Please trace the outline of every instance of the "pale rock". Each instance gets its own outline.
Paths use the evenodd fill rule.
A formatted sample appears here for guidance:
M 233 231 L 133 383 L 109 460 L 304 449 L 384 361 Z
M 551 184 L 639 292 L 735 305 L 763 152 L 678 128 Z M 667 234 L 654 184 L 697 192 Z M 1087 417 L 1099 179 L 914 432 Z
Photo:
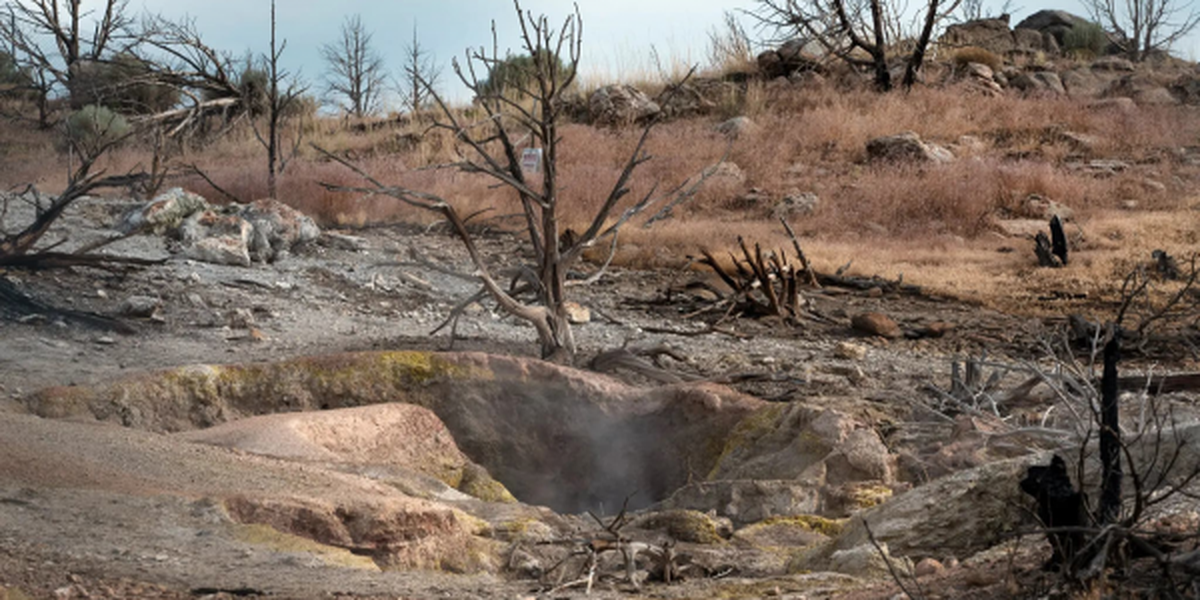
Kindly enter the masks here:
M 254 227 L 248 248 L 253 259 L 262 262 L 274 262 L 285 257 L 294 249 L 317 240 L 320 235 L 320 229 L 310 217 L 283 203 L 273 199 L 263 199 L 243 207 L 240 212 L 240 216 Z
M 942 563 L 935 559 L 931 558 L 924 558 L 915 565 L 914 573 L 916 577 L 926 577 L 939 574 L 945 571 L 946 567 Z
M 211 210 L 205 210 L 194 213 L 185 220 L 179 229 L 185 256 L 204 262 L 248 267 L 251 263 L 249 245 L 253 229 L 250 223 L 238 216 L 221 214 Z
M 209 205 L 203 197 L 179 188 L 172 188 L 157 196 L 149 202 L 126 213 L 117 226 L 117 230 L 126 234 L 144 229 L 148 229 L 158 234 L 178 228 L 186 218 L 197 212 L 209 209 Z
M 628 84 L 615 84 L 599 88 L 590 97 L 588 102 L 590 115 L 594 123 L 598 125 L 617 126 L 633 124 L 653 117 L 661 113 L 661 107 L 640 90 Z
M 576 325 L 589 323 L 591 319 L 590 309 L 575 302 L 568 301 L 563 304 L 563 309 L 566 315 L 568 322 Z
M 868 141 L 866 148 L 869 159 L 875 161 L 909 162 L 940 164 L 954 161 L 954 156 L 950 151 L 942 147 L 924 142 L 915 132 L 910 131 L 894 135 L 875 138 Z
M 714 127 L 714 131 L 735 139 L 745 135 L 753 134 L 758 132 L 759 126 L 747 116 L 738 116 L 719 123 Z
M 131 317 L 146 318 L 152 317 L 162 306 L 162 302 L 160 299 L 146 296 L 135 295 L 127 298 L 123 301 L 119 309 L 120 314 Z
M 835 551 L 830 557 L 829 566 L 832 571 L 854 576 L 873 579 L 891 577 L 891 571 L 889 565 L 902 575 L 906 575 L 912 571 L 911 561 L 906 558 L 898 558 L 892 557 L 886 544 L 880 544 L 879 550 L 869 543 L 848 549 Z
M 786 219 L 797 216 L 805 216 L 813 214 L 819 206 L 820 202 L 820 198 L 815 193 L 794 191 L 783 198 L 772 210 L 772 216 L 773 220 Z
M 864 346 L 843 341 L 838 343 L 834 349 L 834 357 L 847 360 L 860 360 L 864 359 L 867 353 L 867 348 Z

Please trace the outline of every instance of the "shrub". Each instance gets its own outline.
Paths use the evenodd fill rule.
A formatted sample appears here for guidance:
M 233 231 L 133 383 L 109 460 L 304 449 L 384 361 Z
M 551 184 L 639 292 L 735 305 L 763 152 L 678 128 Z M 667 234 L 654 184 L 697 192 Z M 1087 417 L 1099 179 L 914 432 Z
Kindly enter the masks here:
M 131 54 L 122 53 L 107 61 L 86 61 L 80 63 L 70 81 L 71 107 L 82 108 L 89 105 L 103 105 L 127 114 L 150 114 L 167 110 L 179 102 L 179 92 L 171 86 L 147 83 L 150 68 L 142 60 Z
M 125 118 L 107 107 L 100 105 L 89 105 L 69 115 L 65 124 L 65 132 L 69 141 L 84 153 L 97 153 L 106 146 L 116 143 L 130 132 L 131 127 Z
M 245 106 L 252 116 L 259 116 L 267 112 L 269 105 L 270 78 L 266 70 L 248 65 L 239 76 L 237 83 Z
M 1102 26 L 1093 22 L 1076 24 L 1064 34 L 1064 50 L 1067 54 L 1081 58 L 1093 58 L 1103 54 L 1109 43 L 1108 37 Z
M 961 68 L 972 62 L 986 65 L 994 71 L 999 71 L 1003 65 L 1003 59 L 998 55 L 990 51 L 983 48 L 971 46 L 958 49 L 953 56 L 953 62 L 956 68 Z
M 0 98 L 25 99 L 32 99 L 33 79 L 28 69 L 20 67 L 10 52 L 0 50 Z
M 502 94 L 508 91 L 530 86 L 534 80 L 536 73 L 534 57 L 527 54 L 521 55 L 510 55 L 504 59 L 492 65 L 488 79 L 480 82 L 479 94 L 491 96 Z M 561 59 L 547 52 L 546 60 L 557 62 L 552 66 L 556 72 L 566 74 L 568 67 Z

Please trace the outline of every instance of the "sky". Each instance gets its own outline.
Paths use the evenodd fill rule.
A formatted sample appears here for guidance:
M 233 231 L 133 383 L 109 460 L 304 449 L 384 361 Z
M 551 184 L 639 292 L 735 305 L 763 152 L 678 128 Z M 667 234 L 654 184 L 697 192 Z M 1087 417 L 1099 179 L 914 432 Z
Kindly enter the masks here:
M 360 14 L 391 71 L 399 73 L 404 47 L 411 41 L 414 25 L 419 39 L 443 66 L 443 90 L 456 101 L 468 99 L 449 67 L 451 57 L 462 59 L 466 47 L 491 46 L 491 24 L 495 20 L 502 55 L 506 49 L 519 50 L 519 25 L 510 0 L 277 0 L 278 36 L 288 41 L 284 64 L 310 81 L 318 84 L 324 70 L 318 47 L 336 40 L 347 15 Z M 584 26 L 582 76 L 607 81 L 657 73 L 651 50 L 656 50 L 666 67 L 707 63 L 708 32 L 720 25 L 725 11 L 754 7 L 754 0 L 578 0 Z M 210 44 L 240 56 L 249 50 L 257 54 L 266 52 L 269 39 L 269 0 L 130 0 L 130 9 L 145 9 L 174 19 L 192 17 Z M 556 25 L 571 13 L 572 5 L 564 0 L 523 0 L 522 8 L 535 14 L 546 14 Z M 1058 8 L 1085 15 L 1079 0 L 1062 0 L 1042 5 L 1026 5 L 1014 0 L 1013 25 L 1040 8 Z M 1192 60 L 1200 59 L 1200 35 L 1194 34 L 1175 47 L 1176 54 Z M 85 0 L 85 4 L 100 5 L 100 0 Z M 1175 0 L 1187 6 L 1192 0 Z

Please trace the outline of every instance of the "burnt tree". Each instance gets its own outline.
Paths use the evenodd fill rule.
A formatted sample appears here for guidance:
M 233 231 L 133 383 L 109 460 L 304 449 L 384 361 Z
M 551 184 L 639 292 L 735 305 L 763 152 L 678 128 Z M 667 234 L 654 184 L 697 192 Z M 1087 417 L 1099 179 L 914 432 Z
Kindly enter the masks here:
M 441 214 L 465 245 L 477 277 L 487 294 L 506 312 L 531 324 L 536 329 L 543 358 L 566 362 L 573 361 L 576 348 L 566 309 L 569 286 L 595 281 L 605 270 L 604 265 L 584 278 L 568 282 L 567 274 L 581 261 L 584 251 L 602 242 L 614 253 L 618 231 L 625 223 L 661 199 L 654 187 L 632 204 L 617 212 L 630 191 L 631 178 L 636 169 L 651 159 L 645 147 L 658 119 L 650 119 L 604 200 L 590 216 L 585 230 L 561 243 L 565 229 L 560 221 L 563 204 L 573 199 L 560 184 L 559 159 L 566 92 L 575 80 L 582 46 L 582 22 L 578 11 L 566 18 L 562 26 L 555 29 L 545 16 L 534 17 L 515 2 L 524 53 L 530 57 L 516 83 L 495 91 L 488 84 L 505 62 L 494 39 L 491 52 L 481 48 L 468 51 L 465 63 L 452 62 L 455 73 L 476 98 L 476 109 L 482 117 L 468 122 L 464 114 L 449 107 L 429 81 L 417 76 L 440 112 L 434 126 L 450 131 L 459 145 L 460 159 L 450 166 L 461 172 L 484 175 L 515 196 L 519 202 L 523 236 L 535 260 L 529 265 L 511 264 L 498 269 L 481 253 L 454 203 L 435 194 L 383 183 L 343 159 L 318 148 L 327 157 L 348 166 L 372 185 L 359 188 L 325 184 L 328 189 L 387 195 L 415 207 Z M 515 282 L 507 287 L 501 285 L 500 272 Z

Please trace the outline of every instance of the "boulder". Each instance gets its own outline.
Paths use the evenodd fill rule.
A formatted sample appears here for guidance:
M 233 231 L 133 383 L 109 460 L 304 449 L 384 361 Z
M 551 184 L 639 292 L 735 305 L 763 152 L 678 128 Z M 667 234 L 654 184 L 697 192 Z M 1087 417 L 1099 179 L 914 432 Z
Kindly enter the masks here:
M 874 544 L 868 543 L 847 549 L 834 551 L 829 559 L 828 568 L 832 571 L 852 576 L 870 579 L 880 579 L 893 577 L 893 571 L 901 577 L 905 577 L 912 573 L 913 567 L 910 560 L 903 558 L 898 559 L 892 556 L 886 543 L 880 544 L 877 549 Z
M 924 142 L 916 133 L 910 131 L 895 135 L 875 138 L 868 141 L 866 148 L 869 160 L 877 161 L 928 163 L 939 164 L 951 162 L 954 158 L 953 154 L 948 150 L 937 145 Z
M 819 514 L 822 509 L 822 494 L 820 488 L 800 482 L 788 480 L 724 480 L 690 483 L 677 490 L 661 504 L 663 508 L 696 510 L 704 512 L 713 511 L 718 515 L 730 519 L 739 526 L 776 518 L 783 518 Z
M 1053 36 L 1036 30 L 1023 28 L 1017 28 L 1013 30 L 1013 35 L 1016 49 L 1027 53 L 1032 52 L 1042 52 L 1047 55 L 1056 56 L 1059 52 L 1059 45 Z
M 471 469 L 472 463 L 460 450 L 444 424 L 434 413 L 422 407 L 405 404 L 382 404 L 370 406 L 303 413 L 285 413 L 252 417 L 197 431 L 177 434 L 183 440 L 237 450 L 242 452 L 314 464 L 323 464 L 343 471 L 388 473 L 398 480 L 405 480 L 404 471 L 410 471 L 464 492 L 495 489 L 500 492 L 483 499 L 491 500 L 514 501 L 506 489 L 481 468 Z M 436 484 L 427 483 L 422 487 L 439 493 Z M 456 496 L 440 493 L 450 499 Z
M 757 65 L 763 76 L 769 79 L 780 77 L 789 77 L 798 71 L 802 72 L 821 71 L 821 58 L 805 50 L 806 42 L 800 39 L 787 41 L 777 49 L 764 51 L 758 55 L 756 59 Z
M 834 354 L 835 358 L 847 360 L 862 360 L 866 357 L 867 351 L 867 347 L 859 344 L 855 344 L 843 341 L 837 344 L 834 349 Z
M 195 213 L 185 219 L 179 229 L 184 254 L 190 258 L 209 263 L 242 266 L 249 266 L 251 262 L 249 246 L 253 231 L 251 224 L 239 216 L 219 213 L 209 208 Z
M 984 64 L 975 62 L 969 62 L 963 67 L 962 71 L 965 76 L 972 78 L 990 81 L 994 81 L 994 72 L 991 68 Z
M 641 122 L 656 116 L 661 112 L 661 107 L 653 101 L 643 92 L 635 87 L 625 84 L 615 84 L 602 87 L 594 92 L 590 97 L 588 103 L 590 114 L 594 124 L 606 126 L 618 126 Z
M 691 83 L 685 83 L 675 86 L 667 86 L 654 101 L 660 108 L 663 116 L 667 118 L 675 118 L 710 114 L 717 106 L 717 102 L 702 91 L 698 85 Z
M 116 229 L 125 235 L 146 229 L 160 235 L 168 231 L 177 229 L 187 217 L 195 213 L 210 208 L 207 202 L 203 197 L 179 188 L 172 188 L 160 194 L 149 202 L 126 213 L 121 219 Z
M 941 44 L 959 48 L 971 46 L 982 48 L 999 55 L 1003 55 L 1016 48 L 1015 38 L 1009 27 L 1009 15 L 1005 14 L 1000 17 L 979 19 L 948 26 L 939 40 Z
M 1076 68 L 1065 71 L 1060 74 L 1060 79 L 1067 93 L 1072 98 L 1081 99 L 1091 99 L 1100 98 L 1117 77 L 1113 71 L 1097 70 L 1086 68 Z
M 273 262 L 285 256 L 296 247 L 313 242 L 320 236 L 320 230 L 312 219 L 295 209 L 275 199 L 262 199 L 245 206 L 240 211 L 241 217 L 252 225 L 253 231 L 249 246 L 249 251 L 252 258 L 260 262 Z
M 1093 61 L 1089 67 L 1094 70 L 1105 71 L 1134 72 L 1135 68 L 1134 65 L 1130 60 L 1116 56 L 1106 56 Z
M 839 411 L 818 409 L 797 404 L 767 406 L 744 419 L 727 438 L 721 457 L 706 479 L 715 486 L 699 484 L 678 498 L 688 498 L 688 507 L 700 510 L 715 510 L 735 520 L 750 521 L 757 517 L 803 513 L 835 518 L 843 517 L 890 495 L 895 479 L 895 458 L 872 429 Z M 718 483 L 724 480 L 788 480 L 785 484 L 762 487 Z M 758 513 L 745 499 L 744 494 L 762 496 L 770 514 Z M 701 500 L 706 498 L 716 503 L 705 505 Z
M 820 199 L 815 193 L 809 192 L 792 192 L 783 198 L 772 210 L 772 219 L 777 220 L 782 218 L 786 219 L 796 216 L 802 216 L 809 215 L 815 212 L 820 203 Z
M 563 309 L 569 323 L 578 325 L 590 323 L 591 319 L 591 311 L 587 307 L 575 302 L 568 301 L 563 304 Z
M 1063 222 L 1072 221 L 1075 215 L 1071 208 L 1061 203 L 1032 192 L 1024 200 L 1021 207 L 1021 216 L 1047 221 L 1056 216 Z
M 1087 19 L 1065 11 L 1057 10 L 1040 10 L 1018 23 L 1017 28 L 1034 30 L 1053 36 L 1059 47 L 1064 46 L 1064 38 L 1066 33 L 1076 25 L 1090 23 Z
M 1171 89 L 1181 102 L 1188 105 L 1200 105 L 1200 74 L 1184 75 L 1171 84 Z
M 731 183 L 739 186 L 745 182 L 746 176 L 740 166 L 733 162 L 729 161 L 722 161 L 713 166 L 709 174 L 710 178 L 715 181 L 723 181 L 727 183 Z
M 155 315 L 162 306 L 162 301 L 157 298 L 147 296 L 133 295 L 125 299 L 122 303 L 119 309 L 121 315 L 140 318 L 149 318 Z
M 850 326 L 856 331 L 868 335 L 893 339 L 901 337 L 903 333 L 899 325 L 892 319 L 884 314 L 876 312 L 868 312 L 853 316 Z
M 979 90 L 991 95 L 999 95 L 1002 91 L 1002 87 L 996 79 L 994 71 L 985 64 L 973 62 L 968 62 L 961 70 L 962 75 Z
M 1114 81 L 1103 94 L 1107 98 L 1122 97 L 1132 99 L 1138 106 L 1157 105 L 1174 105 L 1179 104 L 1179 100 L 1161 83 L 1150 75 L 1137 73 L 1124 76 Z
M 1012 87 L 1027 93 L 1057 95 L 1066 95 L 1066 88 L 1057 73 L 1050 71 L 1035 71 L 1037 72 L 1022 73 L 1013 78 L 1009 82 Z
M 765 403 L 711 383 L 688 383 L 635 389 L 605 376 L 530 359 L 470 353 L 435 353 L 414 351 L 341 354 L 270 363 L 250 363 L 239 365 L 200 365 L 141 375 L 91 388 L 49 388 L 27 399 L 31 411 L 48 416 L 86 416 L 153 431 L 181 431 L 202 428 L 253 415 L 344 408 L 399 401 L 428 408 L 444 423 L 459 448 L 522 501 L 576 514 L 602 504 L 619 507 L 631 490 L 639 490 L 631 510 L 666 497 L 696 473 L 714 470 L 732 429 Z
M 731 138 L 737 139 L 744 135 L 750 135 L 758 132 L 760 128 L 755 122 L 748 117 L 744 116 L 737 116 L 722 122 L 713 127 L 715 131 Z
M 475 536 L 480 521 L 445 503 L 416 498 L 371 478 L 334 471 L 298 461 L 265 459 L 150 432 L 41 419 L 20 415 L 0 413 L 0 479 L 5 485 L 39 490 L 36 497 L 54 507 L 69 497 L 89 508 L 90 518 L 79 520 L 77 533 L 83 545 L 112 535 L 102 524 L 120 514 L 122 534 L 146 544 L 140 548 L 170 549 L 172 557 L 202 558 L 181 542 L 185 537 L 220 547 L 251 532 L 275 539 L 286 533 L 330 546 L 324 549 L 308 544 L 315 567 L 325 567 L 324 557 L 377 569 L 377 564 L 414 569 L 448 568 L 463 572 L 496 571 L 501 561 L 493 541 Z M 189 576 L 184 570 L 184 588 L 208 585 L 236 586 L 238 581 L 208 572 L 200 576 Z M 278 582 L 272 585 L 274 595 L 305 598 L 313 593 L 299 585 Z M 167 577 L 161 560 L 138 561 L 142 576 Z M 255 553 L 269 554 L 273 551 L 266 544 L 253 546 Z M 370 560 L 360 561 L 346 549 Z M 60 489 L 70 489 L 70 496 L 61 495 Z
M 834 555 L 871 545 L 863 521 L 867 522 L 879 542 L 888 546 L 893 556 L 920 558 L 930 556 L 968 556 L 1007 540 L 1026 520 L 1028 502 L 1017 485 L 1028 465 L 1036 461 L 1033 456 L 992 463 L 936 479 L 895 497 L 886 503 L 864 511 L 848 521 L 841 534 L 830 542 L 799 555 L 788 570 L 821 570 L 835 568 L 835 564 L 845 564 L 844 560 L 834 561 Z

